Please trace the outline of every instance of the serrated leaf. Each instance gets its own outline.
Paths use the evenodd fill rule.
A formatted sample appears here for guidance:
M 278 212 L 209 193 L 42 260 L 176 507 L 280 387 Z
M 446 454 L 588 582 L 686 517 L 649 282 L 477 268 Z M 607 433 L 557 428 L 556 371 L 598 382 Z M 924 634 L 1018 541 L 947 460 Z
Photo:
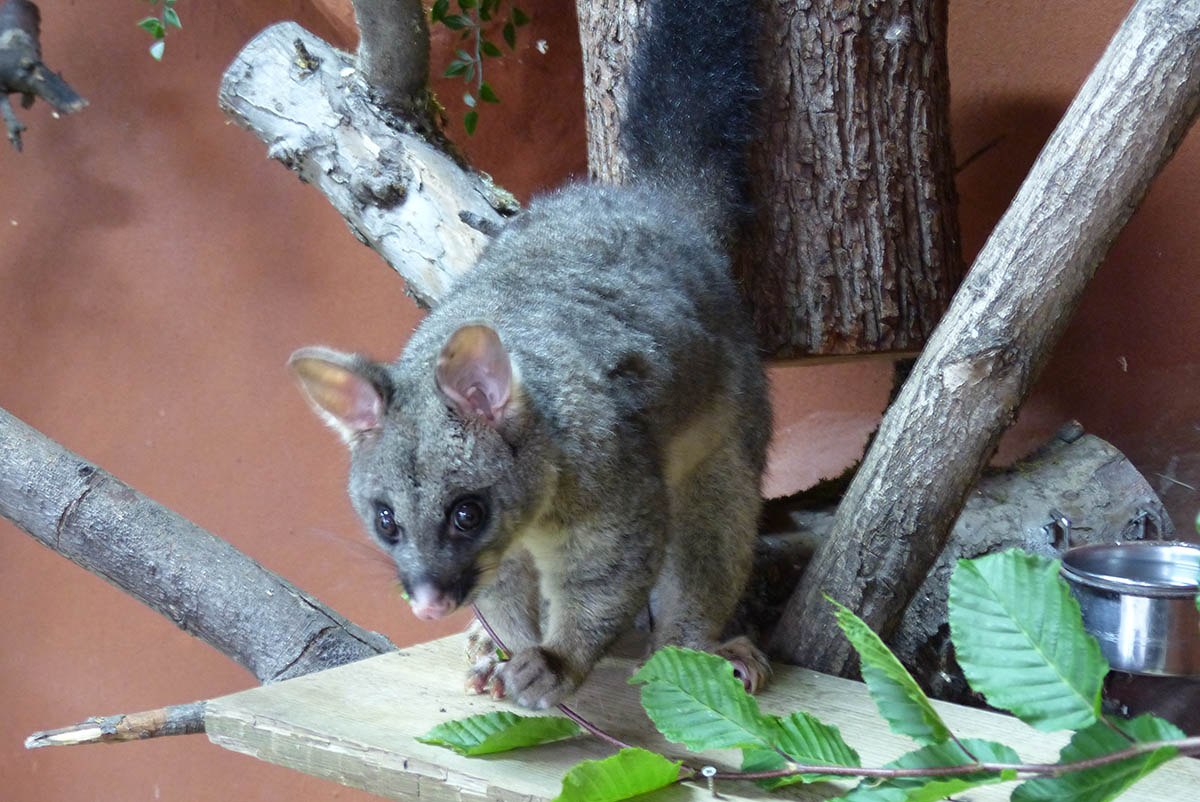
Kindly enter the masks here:
M 492 42 L 487 40 L 481 40 L 480 45 L 481 50 L 484 55 L 495 58 L 502 56 L 502 50 Z
M 163 11 L 163 22 L 168 25 L 172 25 L 177 28 L 182 28 L 181 22 L 177 12 L 172 7 L 166 7 Z
M 950 731 L 916 681 L 874 631 L 850 610 L 832 599 L 828 599 L 837 609 L 837 622 L 860 657 L 862 676 L 881 715 L 888 723 L 893 732 L 910 737 L 925 746 L 949 740 Z
M 472 25 L 470 18 L 457 14 L 449 14 L 442 17 L 440 21 L 444 25 L 451 30 L 461 30 Z
M 1152 752 L 1115 763 L 1075 772 L 1056 777 L 1030 780 L 1017 787 L 1012 794 L 1012 802 L 1104 802 L 1115 798 L 1156 767 L 1177 755 L 1175 747 L 1163 747 Z M 1128 748 L 1131 743 L 1102 720 L 1075 734 L 1060 753 L 1060 762 L 1071 762 L 1098 757 Z M 1147 714 L 1130 721 L 1115 722 L 1130 736 L 1141 743 L 1182 738 L 1184 733 L 1168 722 Z
M 462 755 L 476 755 L 491 754 L 568 738 L 581 733 L 579 726 L 569 719 L 556 716 L 523 716 L 507 711 L 498 711 L 440 724 L 416 740 L 426 743 L 448 747 Z
M 515 26 L 522 26 L 527 24 L 531 21 L 529 15 L 522 11 L 520 8 L 514 7 L 512 10 L 512 20 Z
M 144 30 L 157 39 L 162 39 L 165 35 L 165 30 L 159 17 L 148 17 L 136 23 L 138 27 Z
M 632 684 L 642 684 L 641 701 L 649 717 L 664 736 L 695 751 L 711 749 L 768 746 L 777 728 L 773 719 L 760 713 L 756 700 L 747 693 L 727 660 L 712 654 L 667 646 L 657 652 L 628 680 Z
M 680 764 L 655 753 L 637 748 L 625 748 L 614 756 L 601 760 L 581 762 L 564 775 L 560 793 L 553 802 L 616 802 L 671 785 L 678 780 Z
M 150 54 L 155 60 L 160 61 L 162 60 L 165 50 L 165 40 L 160 39 L 151 45 L 149 49 Z
M 956 657 L 972 687 L 983 694 L 991 705 L 1009 710 L 1038 730 L 1084 729 L 1099 716 L 1101 683 L 1108 667 L 1095 640 L 1083 630 L 1079 607 L 1059 574 L 1059 561 L 1012 550 L 960 562 L 949 583 L 949 618 Z
M 476 129 L 478 122 L 478 112 L 474 110 L 470 110 L 464 116 L 464 127 L 468 135 L 473 135 Z
M 487 82 L 482 82 L 479 88 L 480 99 L 486 102 L 493 103 L 499 103 L 499 99 L 498 97 L 492 88 Z
M 1014 780 L 1017 772 L 1009 770 L 1002 772 L 984 771 L 949 777 L 905 777 L 883 781 L 865 780 L 851 792 L 830 802 L 934 802 L 976 787 Z M 904 755 L 887 765 L 888 768 L 919 769 L 968 765 L 973 762 L 954 741 L 930 745 Z M 979 761 L 998 763 L 1019 763 L 1020 759 L 1016 752 L 1006 745 L 978 739 L 964 739 L 961 744 Z
M 510 49 L 515 49 L 516 36 L 515 27 L 510 21 L 502 27 L 502 37 Z
M 777 728 L 770 742 L 773 748 L 751 747 L 743 750 L 742 772 L 774 771 L 786 768 L 789 761 L 779 753 L 784 752 L 792 763 L 811 765 L 832 765 L 857 767 L 861 765 L 859 755 L 843 740 L 837 727 L 825 724 L 807 712 L 796 712 L 784 718 L 771 717 Z M 845 776 L 810 773 L 756 781 L 760 786 L 770 789 L 800 782 L 807 783 L 822 780 L 846 780 Z

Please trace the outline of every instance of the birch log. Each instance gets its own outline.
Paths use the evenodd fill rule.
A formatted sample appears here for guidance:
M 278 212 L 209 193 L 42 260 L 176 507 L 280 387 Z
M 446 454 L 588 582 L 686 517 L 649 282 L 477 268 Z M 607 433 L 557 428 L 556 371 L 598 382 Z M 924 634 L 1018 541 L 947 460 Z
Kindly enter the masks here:
M 269 146 L 268 153 L 315 186 L 344 217 L 357 238 L 377 252 L 405 279 L 407 290 L 423 306 L 432 307 L 457 276 L 471 268 L 488 239 L 518 207 L 515 199 L 481 175 L 466 169 L 387 108 L 376 103 L 352 58 L 292 22 L 268 27 L 246 45 L 225 73 L 218 100 L 228 115 Z
M 913 591 L 930 569 L 1002 432 L 1010 425 L 1105 253 L 1193 121 L 1200 98 L 1200 0 L 1142 0 L 1133 8 L 1042 151 L 1010 207 L 993 232 L 884 421 L 864 463 L 840 504 L 831 536 L 809 566 L 771 643 L 774 653 L 788 660 L 833 674 L 852 670 L 851 651 L 826 612 L 825 593 L 854 609 L 885 638 L 894 631 Z

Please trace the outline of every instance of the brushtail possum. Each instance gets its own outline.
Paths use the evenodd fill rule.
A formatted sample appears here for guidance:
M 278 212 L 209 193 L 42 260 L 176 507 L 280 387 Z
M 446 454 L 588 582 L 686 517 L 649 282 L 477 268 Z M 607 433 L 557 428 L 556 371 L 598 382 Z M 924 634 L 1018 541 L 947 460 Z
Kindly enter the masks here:
M 486 637 L 476 630 L 468 650 L 479 660 L 468 673 L 468 688 L 508 696 L 524 707 L 542 708 L 558 703 L 577 688 L 606 649 L 648 605 L 655 647 L 670 644 L 725 654 L 752 689 L 765 677 L 768 665 L 748 639 L 719 640 L 747 579 L 760 507 L 760 483 L 771 422 L 764 375 L 748 316 L 731 278 L 726 247 L 742 208 L 743 151 L 749 136 L 753 32 L 742 0 L 658 0 L 635 57 L 622 135 L 633 178 L 626 187 L 581 182 L 536 199 L 501 231 L 416 330 L 398 362 L 382 363 L 320 347 L 298 350 L 289 362 L 308 401 L 350 447 L 349 492 L 353 505 L 380 546 L 392 556 L 416 617 L 435 620 L 474 600 L 512 655 L 498 665 Z

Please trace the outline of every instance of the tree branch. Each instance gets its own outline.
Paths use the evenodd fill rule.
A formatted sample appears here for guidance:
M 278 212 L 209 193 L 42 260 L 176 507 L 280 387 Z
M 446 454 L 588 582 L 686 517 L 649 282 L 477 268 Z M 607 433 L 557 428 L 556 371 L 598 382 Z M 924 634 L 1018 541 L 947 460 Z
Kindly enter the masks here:
M 359 69 L 376 100 L 385 107 L 405 116 L 424 115 L 429 98 L 429 32 L 422 0 L 355 0 L 354 8 L 359 34 L 357 57 Z
M 851 652 L 826 611 L 821 596 L 828 593 L 855 610 L 886 639 L 895 628 L 914 589 L 936 559 L 970 488 L 975 484 L 1001 433 L 1012 421 L 1106 251 L 1194 119 L 1200 99 L 1200 0 L 1143 0 L 1134 7 L 1043 150 L 1013 202 L 987 242 L 896 401 L 886 415 L 869 454 L 839 507 L 832 535 L 807 569 L 772 643 L 773 651 L 787 660 L 832 673 L 847 673 L 852 665 Z
M 79 724 L 63 728 L 33 733 L 25 741 L 25 749 L 31 749 L 52 746 L 76 745 L 136 740 L 173 735 L 199 734 L 205 731 L 204 716 L 205 702 L 195 702 L 138 713 L 91 718 Z
M 264 683 L 303 675 L 395 649 L 386 637 L 359 628 L 279 576 L 263 568 L 229 544 L 160 505 L 0 409 L 0 514 L 47 546 L 122 589 L 237 662 Z
M 23 105 L 27 108 L 32 104 L 34 97 L 40 97 L 62 114 L 70 114 L 88 105 L 62 77 L 41 63 L 40 34 L 40 15 L 37 6 L 26 0 L 7 0 L 0 7 L 0 92 L 5 94 L 20 93 L 23 97 Z M 19 152 L 22 146 L 20 132 L 26 128 L 18 121 L 6 96 L 0 105 L 10 142 Z
M 483 231 L 496 231 L 517 207 L 515 199 L 480 175 L 470 172 L 371 99 L 368 88 L 349 57 L 293 23 L 281 23 L 264 30 L 244 48 L 224 75 L 218 101 L 227 114 L 270 146 L 269 153 L 323 193 L 361 241 L 379 253 L 405 280 L 409 292 L 424 306 L 432 306 L 458 275 L 472 267 L 489 237 Z

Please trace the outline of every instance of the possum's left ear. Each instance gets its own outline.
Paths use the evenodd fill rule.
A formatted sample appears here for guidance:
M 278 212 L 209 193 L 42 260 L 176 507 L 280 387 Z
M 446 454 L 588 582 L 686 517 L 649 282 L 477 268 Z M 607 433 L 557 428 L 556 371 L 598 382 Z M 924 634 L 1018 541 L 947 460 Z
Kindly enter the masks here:
M 512 414 L 516 380 L 514 366 L 496 331 L 486 325 L 473 324 L 461 327 L 448 338 L 438 358 L 435 377 L 438 389 L 452 408 L 465 418 L 481 417 L 497 428 Z

